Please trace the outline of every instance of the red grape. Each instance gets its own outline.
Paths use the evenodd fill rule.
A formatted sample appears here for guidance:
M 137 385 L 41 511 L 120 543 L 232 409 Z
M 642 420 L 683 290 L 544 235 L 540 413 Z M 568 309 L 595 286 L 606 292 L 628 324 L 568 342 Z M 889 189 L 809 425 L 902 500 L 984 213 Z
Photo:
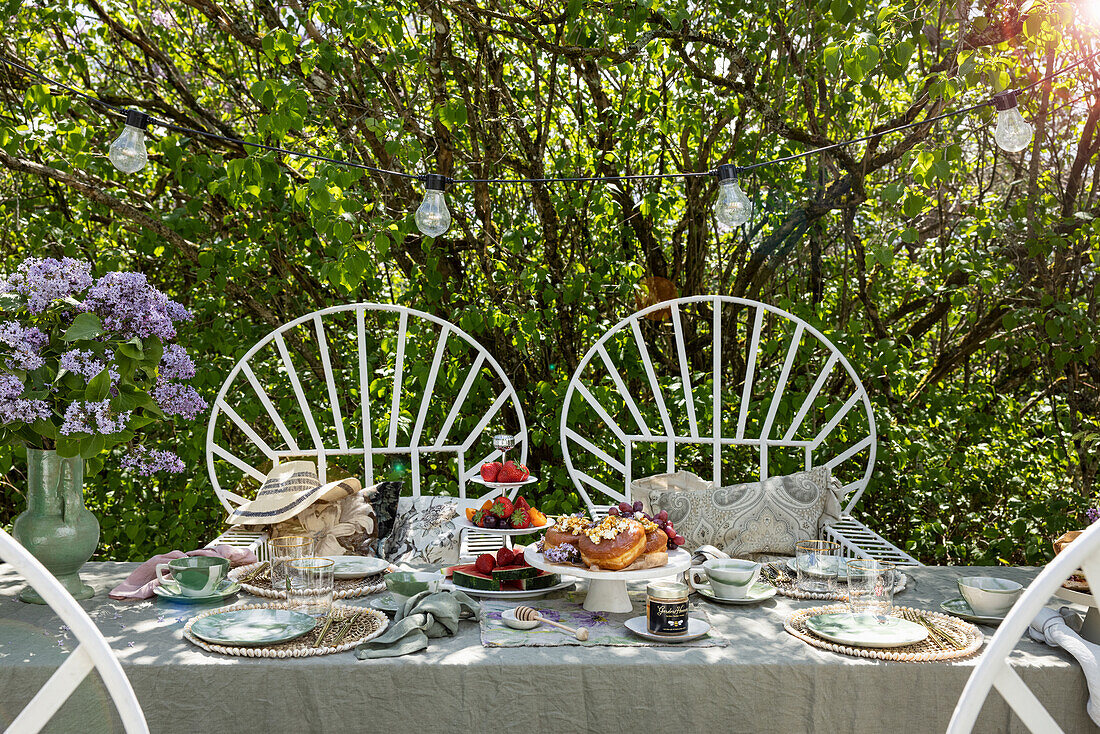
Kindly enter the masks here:
M 618 508 L 621 513 L 628 513 L 633 511 L 633 506 L 624 501 L 619 503 Z
M 681 546 L 686 543 L 686 539 L 682 536 L 677 535 L 673 541 L 676 546 Z
M 666 510 L 661 510 L 656 516 L 659 521 L 664 522 L 668 520 L 668 514 Z
M 616 506 L 611 506 L 608 511 L 608 515 L 613 516 L 620 516 L 620 509 Z

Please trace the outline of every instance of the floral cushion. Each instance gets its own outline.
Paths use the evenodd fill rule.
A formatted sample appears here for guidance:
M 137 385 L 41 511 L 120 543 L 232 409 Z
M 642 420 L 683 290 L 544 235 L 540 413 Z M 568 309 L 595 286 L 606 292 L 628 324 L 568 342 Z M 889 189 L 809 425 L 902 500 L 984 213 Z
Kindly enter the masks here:
M 630 486 L 630 495 L 633 500 L 640 500 L 643 504 L 643 511 L 649 513 L 651 509 L 649 505 L 649 495 L 652 490 L 706 490 L 713 487 L 713 483 L 708 481 L 689 471 L 682 470 L 675 472 L 661 474 L 634 480 Z
M 665 509 L 679 534 L 685 536 L 689 550 L 705 545 L 712 545 L 735 557 L 771 554 L 793 555 L 797 541 L 818 538 L 822 528 L 840 518 L 841 485 L 832 479 L 829 468 L 818 467 L 808 471 L 747 483 L 714 488 L 654 488 L 644 492 L 643 502 L 655 513 Z
M 392 530 L 397 513 L 398 501 L 404 486 L 404 481 L 385 481 L 376 484 L 371 489 L 370 499 L 377 521 L 377 530 L 376 537 L 382 539 L 386 538 Z
M 418 498 L 403 497 L 398 501 L 396 518 L 392 530 L 383 542 L 383 557 L 392 562 L 404 562 L 442 564 L 454 564 L 458 562 L 461 532 L 456 523 L 459 513 L 458 505 L 454 498 L 422 496 Z

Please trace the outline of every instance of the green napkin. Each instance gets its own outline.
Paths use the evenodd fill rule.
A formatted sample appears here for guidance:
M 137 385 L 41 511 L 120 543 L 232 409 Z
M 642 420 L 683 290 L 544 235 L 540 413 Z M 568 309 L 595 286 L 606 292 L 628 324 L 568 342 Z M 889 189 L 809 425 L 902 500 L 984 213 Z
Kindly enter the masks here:
M 479 614 L 479 605 L 472 599 L 460 591 L 424 591 L 410 598 L 396 611 L 393 625 L 382 635 L 357 647 L 356 658 L 363 659 L 400 656 L 424 649 L 428 646 L 428 639 L 454 635 L 464 614 L 477 621 Z

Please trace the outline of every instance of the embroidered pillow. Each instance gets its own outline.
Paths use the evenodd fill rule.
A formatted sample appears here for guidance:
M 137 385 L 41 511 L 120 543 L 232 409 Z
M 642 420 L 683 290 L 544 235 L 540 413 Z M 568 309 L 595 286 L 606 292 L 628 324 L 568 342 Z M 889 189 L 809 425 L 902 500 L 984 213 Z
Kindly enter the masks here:
M 403 497 L 398 501 L 396 518 L 392 530 L 383 542 L 383 555 L 388 561 L 439 564 L 454 564 L 458 562 L 460 546 L 460 530 L 455 523 L 459 513 L 458 505 L 454 497 L 422 496 L 418 498 Z
M 735 557 L 763 554 L 793 555 L 797 541 L 817 538 L 823 525 L 834 523 L 840 516 L 840 484 L 832 481 L 828 467 L 818 467 L 809 471 L 714 489 L 650 489 L 645 500 L 655 513 L 665 509 L 679 534 L 685 536 L 689 550 L 705 545 L 712 545 Z
M 376 535 L 379 540 L 385 539 L 392 530 L 397 513 L 398 501 L 404 486 L 404 481 L 383 481 L 366 490 L 373 493 L 368 496 L 376 516 L 378 530 Z

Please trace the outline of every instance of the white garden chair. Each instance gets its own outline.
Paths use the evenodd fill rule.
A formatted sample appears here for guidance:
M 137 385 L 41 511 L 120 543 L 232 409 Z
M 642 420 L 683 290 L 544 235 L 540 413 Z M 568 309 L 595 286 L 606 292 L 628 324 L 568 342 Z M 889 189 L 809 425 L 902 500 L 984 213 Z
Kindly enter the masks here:
M 679 298 L 655 304 L 626 318 L 607 331 L 582 358 L 567 388 L 561 420 L 561 440 L 566 468 L 576 488 L 594 514 L 605 512 L 610 502 L 630 501 L 631 479 L 683 468 L 709 467 L 714 486 L 721 486 L 723 477 L 742 482 L 749 471 L 761 479 L 825 464 L 835 476 L 848 475 L 842 518 L 825 533 L 841 544 L 846 557 L 873 557 L 902 565 L 920 565 L 915 559 L 851 516 L 872 475 L 876 453 L 875 423 L 869 396 L 849 361 L 819 330 L 784 310 L 752 300 L 714 295 Z M 663 314 L 668 324 L 651 320 Z
M 376 460 L 389 461 L 391 475 L 399 466 L 406 471 L 412 496 L 447 493 L 459 498 L 463 507 L 501 493 L 470 482 L 483 462 L 498 459 L 502 453 L 492 448 L 492 434 L 504 432 L 516 435 L 516 447 L 509 457 L 527 461 L 527 427 L 516 392 L 495 358 L 462 328 L 430 314 L 396 305 L 357 303 L 311 312 L 272 331 L 244 354 L 230 372 L 213 403 L 207 434 L 207 465 L 213 488 L 228 512 L 246 501 L 243 493 L 258 487 L 272 464 L 289 460 L 314 459 L 322 483 L 335 466 L 345 475 L 358 476 L 366 487 L 379 480 Z M 265 547 L 262 534 L 233 528 L 212 542 L 248 547 L 262 555 Z M 487 534 L 466 533 L 463 555 L 500 547 L 500 539 Z M 426 478 L 434 485 L 424 493 Z
M 1092 589 L 1100 588 L 1100 523 L 1094 523 L 1045 567 L 1016 602 L 994 635 L 964 688 L 949 725 L 948 734 L 965 734 L 972 730 L 991 689 L 995 688 L 1028 729 L 1033 732 L 1063 732 L 1060 727 L 1027 685 L 1009 664 L 1008 658 L 1032 621 L 1063 583 L 1080 568 Z
M 93 670 L 97 671 L 114 703 L 126 732 L 130 734 L 147 734 L 149 730 L 143 713 L 130 683 L 105 638 L 84 610 L 44 566 L 6 532 L 0 529 L 0 559 L 12 566 L 42 598 L 68 628 L 78 643 L 61 665 L 5 730 L 7 734 L 35 734 L 41 730 Z

